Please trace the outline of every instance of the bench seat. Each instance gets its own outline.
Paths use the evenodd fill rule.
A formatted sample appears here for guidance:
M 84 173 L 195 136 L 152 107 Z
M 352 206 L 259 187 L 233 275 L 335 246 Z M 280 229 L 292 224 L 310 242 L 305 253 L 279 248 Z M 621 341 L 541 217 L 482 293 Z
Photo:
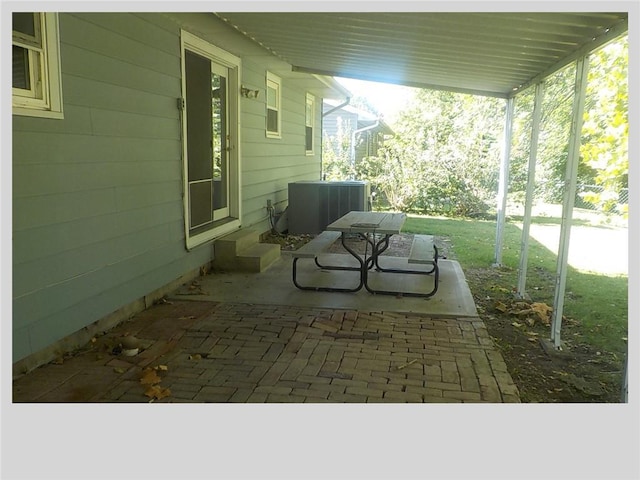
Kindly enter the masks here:
M 341 236 L 341 232 L 335 231 L 324 231 L 310 241 L 298 249 L 290 253 L 295 258 L 314 258 L 325 251 Z
M 298 249 L 290 253 L 293 258 L 292 275 L 293 282 L 296 287 L 302 290 L 338 292 L 355 292 L 361 289 L 363 285 L 362 275 L 360 275 L 359 283 L 355 288 L 325 287 L 300 284 L 297 278 L 297 262 L 301 259 L 313 259 L 317 267 L 326 270 L 361 271 L 361 267 L 353 267 L 330 265 L 323 265 L 318 260 L 318 256 L 330 248 L 333 243 L 341 237 L 342 233 L 338 231 L 323 231 L 307 243 Z
M 429 264 L 433 265 L 437 263 L 438 255 L 438 250 L 434 243 L 434 237 L 431 235 L 421 235 L 415 234 L 408 260 L 408 263 L 419 264 Z

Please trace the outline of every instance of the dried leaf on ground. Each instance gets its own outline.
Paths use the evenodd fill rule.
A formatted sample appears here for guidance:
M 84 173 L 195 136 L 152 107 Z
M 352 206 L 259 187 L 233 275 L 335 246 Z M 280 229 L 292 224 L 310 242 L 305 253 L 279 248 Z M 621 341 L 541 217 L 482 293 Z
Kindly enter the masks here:
M 168 370 L 168 366 L 166 365 L 158 365 L 154 367 L 155 370 L 160 371 L 166 371 Z
M 159 377 L 155 370 L 148 368 L 144 370 L 140 379 L 140 383 L 143 384 L 147 384 L 152 385 L 160 382 L 161 381 L 161 377 Z
M 522 324 L 518 322 L 514 321 L 511 325 L 517 328 L 523 327 L 523 324 Z
M 543 323 L 547 326 L 550 322 L 551 316 L 553 308 L 545 303 L 536 302 L 531 304 L 531 310 L 535 312 Z
M 494 291 L 498 291 L 504 293 L 509 293 L 510 291 L 509 289 L 502 287 L 501 287 L 497 285 L 494 285 L 489 288 Z
M 507 312 L 508 310 L 508 309 L 507 305 L 499 301 L 495 303 L 495 309 L 503 313 Z
M 154 385 L 149 387 L 145 393 L 146 396 L 157 399 L 161 399 L 167 397 L 171 395 L 171 390 L 168 388 L 164 388 L 159 385 Z

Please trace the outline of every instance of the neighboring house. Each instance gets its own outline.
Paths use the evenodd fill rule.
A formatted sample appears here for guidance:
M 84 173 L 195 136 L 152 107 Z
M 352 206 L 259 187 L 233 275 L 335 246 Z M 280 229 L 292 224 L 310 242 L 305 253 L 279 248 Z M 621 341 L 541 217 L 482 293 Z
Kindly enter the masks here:
M 250 227 L 261 233 L 269 230 L 267 202 L 286 207 L 289 181 L 321 179 L 321 102 L 328 96 L 343 102 L 350 94 L 332 78 L 296 72 L 285 63 L 211 13 L 20 13 L 13 16 L 13 121 L 12 140 L 13 184 L 13 361 L 27 365 L 50 360 L 58 349 L 72 344 L 63 339 L 101 321 L 124 319 L 196 275 L 213 260 L 212 241 L 238 229 Z
M 356 163 L 365 157 L 377 155 L 379 148 L 383 145 L 386 138 L 394 135 L 393 130 L 386 124 L 382 118 L 364 110 L 348 105 L 340 107 L 341 102 L 326 98 L 323 102 L 323 138 L 331 138 L 331 144 L 336 150 L 336 155 L 340 155 L 336 140 L 345 136 L 349 146 L 349 157 L 352 163 Z

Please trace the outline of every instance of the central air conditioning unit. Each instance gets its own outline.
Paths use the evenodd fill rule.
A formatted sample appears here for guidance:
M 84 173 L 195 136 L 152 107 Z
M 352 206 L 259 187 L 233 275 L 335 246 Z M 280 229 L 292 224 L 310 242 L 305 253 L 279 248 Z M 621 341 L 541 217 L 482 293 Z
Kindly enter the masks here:
M 326 226 L 351 211 L 371 211 L 370 186 L 367 181 L 300 181 L 288 184 L 288 229 L 290 234 L 316 234 L 325 230 Z

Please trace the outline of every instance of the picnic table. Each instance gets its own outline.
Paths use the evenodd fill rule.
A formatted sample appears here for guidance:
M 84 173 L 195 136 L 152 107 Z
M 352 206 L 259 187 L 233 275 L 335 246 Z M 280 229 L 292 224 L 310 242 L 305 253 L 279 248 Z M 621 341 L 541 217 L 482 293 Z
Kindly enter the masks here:
M 439 274 L 437 262 L 438 252 L 431 235 L 415 235 L 410 254 L 406 261 L 410 264 L 426 264 L 431 266 L 430 270 L 407 268 L 383 268 L 379 263 L 380 257 L 389 247 L 391 237 L 400 233 L 406 220 L 406 214 L 390 212 L 352 211 L 327 226 L 326 230 L 293 254 L 293 284 L 302 290 L 312 290 L 346 292 L 356 292 L 364 286 L 370 293 L 392 295 L 402 294 L 407 296 L 430 297 L 437 292 Z M 313 258 L 319 268 L 327 270 L 359 271 L 359 283 L 353 288 L 301 285 L 297 279 L 297 263 L 300 258 Z M 369 282 L 369 272 L 375 267 L 376 272 L 427 275 L 433 274 L 434 282 L 433 290 L 429 292 L 402 292 L 384 289 L 374 289 Z M 318 257 L 328 249 L 339 237 L 346 252 L 356 259 L 358 266 L 353 267 L 321 263 Z M 355 235 L 366 242 L 364 254 L 357 253 L 346 241 L 347 237 Z

